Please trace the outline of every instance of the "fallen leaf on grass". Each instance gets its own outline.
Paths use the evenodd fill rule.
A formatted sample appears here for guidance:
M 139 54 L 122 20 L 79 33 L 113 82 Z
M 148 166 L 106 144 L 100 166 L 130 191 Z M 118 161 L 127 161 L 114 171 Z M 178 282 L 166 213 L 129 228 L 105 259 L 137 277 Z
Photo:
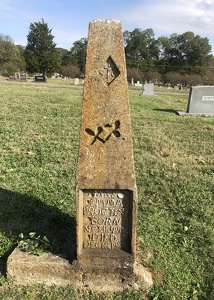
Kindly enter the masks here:
M 34 152 L 30 151 L 29 152 L 28 150 L 27 155 L 34 155 Z
M 177 168 L 176 167 L 176 163 L 173 163 L 172 166 L 173 169 Z

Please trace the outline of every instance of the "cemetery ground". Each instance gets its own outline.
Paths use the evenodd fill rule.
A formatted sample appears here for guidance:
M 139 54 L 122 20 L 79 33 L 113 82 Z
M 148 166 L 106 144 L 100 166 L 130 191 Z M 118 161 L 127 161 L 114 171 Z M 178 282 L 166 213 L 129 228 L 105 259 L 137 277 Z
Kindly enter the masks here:
M 43 251 L 49 251 L 55 254 L 60 253 L 62 244 L 72 245 L 75 241 L 75 179 L 81 111 L 82 89 L 44 86 L 18 85 L 0 83 L 0 154 L 0 299 L 150 299 L 199 299 L 214 299 L 213 238 L 214 153 L 214 118 L 194 117 L 181 117 L 176 115 L 175 110 L 187 110 L 188 95 L 169 95 L 143 96 L 138 93 L 130 93 L 130 101 L 135 163 L 138 191 L 137 260 L 151 269 L 155 285 L 147 296 L 143 294 L 141 289 L 136 291 L 128 290 L 106 295 L 86 290 L 76 290 L 70 286 L 64 287 L 37 285 L 23 287 L 14 285 L 12 281 L 7 281 L 5 275 L 6 261 L 9 255 L 22 239 L 26 249 L 38 255 Z

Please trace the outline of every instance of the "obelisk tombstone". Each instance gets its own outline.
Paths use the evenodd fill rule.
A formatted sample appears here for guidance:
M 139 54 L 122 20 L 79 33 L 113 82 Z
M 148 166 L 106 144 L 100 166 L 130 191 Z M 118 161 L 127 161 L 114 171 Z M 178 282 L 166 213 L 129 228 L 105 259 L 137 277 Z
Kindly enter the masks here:
M 17 247 L 10 256 L 7 263 L 7 276 L 17 284 L 42 283 L 62 285 L 72 284 L 76 287 L 87 287 L 92 290 L 108 292 L 122 290 L 126 288 L 144 286 L 147 292 L 153 285 L 151 271 L 140 264 L 136 263 L 135 256 L 137 193 L 134 168 L 127 81 L 122 30 L 121 23 L 115 20 L 96 20 L 90 23 L 87 52 L 87 58 L 82 111 L 82 121 L 80 133 L 80 142 L 77 175 L 77 259 L 71 263 L 66 259 L 49 253 L 39 256 L 23 251 L 22 247 Z M 67 249 L 65 254 L 67 258 Z
M 122 28 L 120 21 L 114 20 L 95 20 L 90 23 L 89 28 L 85 77 L 82 111 L 82 117 L 77 175 L 77 259 L 80 265 L 87 269 L 101 269 L 105 271 L 118 269 L 132 272 L 132 268 L 135 257 L 137 190 L 136 186 L 133 155 L 128 90 Z

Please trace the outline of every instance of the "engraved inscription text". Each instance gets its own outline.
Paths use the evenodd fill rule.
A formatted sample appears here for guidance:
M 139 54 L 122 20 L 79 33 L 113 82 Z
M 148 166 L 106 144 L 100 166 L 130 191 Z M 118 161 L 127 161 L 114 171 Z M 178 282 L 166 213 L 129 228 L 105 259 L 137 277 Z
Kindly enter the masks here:
M 202 96 L 202 101 L 214 101 L 214 96 Z
M 128 190 L 83 190 L 83 249 L 120 249 L 130 253 L 131 233 L 131 224 L 130 220 L 131 216 L 131 207 L 130 202 L 132 193 Z

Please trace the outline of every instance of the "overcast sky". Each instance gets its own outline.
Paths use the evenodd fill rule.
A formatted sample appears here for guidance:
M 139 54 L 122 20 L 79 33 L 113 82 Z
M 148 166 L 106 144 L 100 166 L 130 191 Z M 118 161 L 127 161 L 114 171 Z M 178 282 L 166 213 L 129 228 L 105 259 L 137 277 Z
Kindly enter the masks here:
M 42 17 L 48 25 L 55 37 L 54 41 L 58 46 L 69 50 L 74 42 L 84 37 L 87 37 L 89 22 L 95 19 L 117 19 L 122 22 L 123 30 L 133 31 L 136 27 L 145 30 L 151 27 L 154 31 L 155 37 L 164 36 L 168 37 L 173 33 L 181 34 L 187 31 L 191 31 L 203 37 L 207 37 L 214 51 L 214 0 L 116 0 L 0 0 L 0 34 L 9 35 L 16 44 L 26 45 L 27 41 L 26 37 L 29 31 L 29 27 L 30 23 L 41 21 Z

